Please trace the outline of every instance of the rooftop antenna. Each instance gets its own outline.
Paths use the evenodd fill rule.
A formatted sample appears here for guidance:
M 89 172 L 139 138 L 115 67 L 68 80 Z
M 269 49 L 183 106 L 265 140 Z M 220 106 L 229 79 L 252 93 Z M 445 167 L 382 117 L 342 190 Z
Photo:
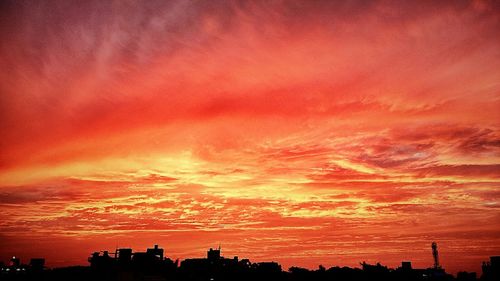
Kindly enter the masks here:
M 436 269 L 440 268 L 439 262 L 439 258 L 438 253 L 437 244 L 436 242 L 432 242 L 432 252 L 434 260 L 434 268 Z

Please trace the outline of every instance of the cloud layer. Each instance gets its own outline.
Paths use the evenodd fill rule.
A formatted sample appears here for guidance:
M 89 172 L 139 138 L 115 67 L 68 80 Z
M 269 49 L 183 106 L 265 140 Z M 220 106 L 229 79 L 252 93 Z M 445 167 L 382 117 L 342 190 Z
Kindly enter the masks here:
M 451 270 L 479 270 L 480 262 L 500 251 L 499 181 L 500 173 L 500 73 L 499 6 L 493 1 L 452 1 L 403 3 L 387 1 L 337 3 L 329 1 L 232 1 L 219 3 L 196 1 L 131 1 L 70 3 L 4 1 L 1 5 L 0 84 L 0 209 L 4 218 L 0 223 L 0 255 L 45 256 L 52 265 L 83 263 L 92 250 L 125 246 L 141 249 L 155 242 L 164 246 L 170 257 L 202 256 L 204 248 L 222 243 L 225 254 L 244 256 L 256 260 L 276 259 L 285 265 L 357 265 L 358 261 L 381 262 L 395 267 L 403 258 L 421 267 L 431 265 L 430 242 L 438 241 L 444 266 Z

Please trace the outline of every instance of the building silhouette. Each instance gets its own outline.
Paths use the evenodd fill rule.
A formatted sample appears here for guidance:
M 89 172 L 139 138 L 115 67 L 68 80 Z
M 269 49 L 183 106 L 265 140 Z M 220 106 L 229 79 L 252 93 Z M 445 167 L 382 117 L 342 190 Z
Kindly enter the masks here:
M 148 248 L 146 252 L 146 254 L 150 255 L 151 256 L 155 256 L 157 259 L 162 260 L 163 260 L 163 256 L 164 250 L 160 248 L 159 249 L 157 244 L 153 246 L 155 247 L 153 248 Z
M 500 256 L 491 256 L 489 262 L 483 262 L 482 267 L 482 273 L 481 280 L 490 281 L 496 281 L 500 280 Z

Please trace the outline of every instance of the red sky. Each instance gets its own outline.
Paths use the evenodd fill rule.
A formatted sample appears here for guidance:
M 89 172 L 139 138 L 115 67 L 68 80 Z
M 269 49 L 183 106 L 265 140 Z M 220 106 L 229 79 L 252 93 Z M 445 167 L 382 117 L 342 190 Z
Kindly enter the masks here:
M 256 261 L 277 260 L 286 268 L 292 265 L 308 267 L 342 265 L 355 266 L 362 261 L 395 267 L 403 260 L 412 260 L 415 268 L 432 266 L 431 241 L 437 241 L 443 266 L 449 271 L 466 270 L 480 271 L 480 262 L 500 253 L 500 8 L 497 1 L 296 1 L 2 1 L 0 12 L 0 261 L 16 254 L 26 261 L 29 257 L 44 256 L 49 266 L 84 264 L 91 251 L 128 247 L 140 250 L 159 243 L 171 258 L 200 257 L 206 249 L 221 244 L 224 256 L 238 255 Z

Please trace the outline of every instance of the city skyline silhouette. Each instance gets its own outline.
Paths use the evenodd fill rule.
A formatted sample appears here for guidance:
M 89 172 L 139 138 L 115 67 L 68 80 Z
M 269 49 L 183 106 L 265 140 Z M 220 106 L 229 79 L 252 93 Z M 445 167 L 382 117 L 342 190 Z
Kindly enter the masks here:
M 32 258 L 28 264 L 23 264 L 19 257 L 13 256 L 8 264 L 0 263 L 0 280 L 150 280 L 255 280 L 259 279 L 270 280 L 415 280 L 446 280 L 473 281 L 477 280 L 488 281 L 498 280 L 500 276 L 500 256 L 492 256 L 489 261 L 482 262 L 482 272 L 480 276 L 475 272 L 458 271 L 455 276 L 446 272 L 439 262 L 439 253 L 436 241 L 432 243 L 433 266 L 421 269 L 413 267 L 411 261 L 402 261 L 400 266 L 393 269 L 379 263 L 369 264 L 364 261 L 359 263 L 360 267 L 355 268 L 334 266 L 329 268 L 320 265 L 314 270 L 293 266 L 286 270 L 276 261 L 253 262 L 248 259 L 236 256 L 229 258 L 222 256 L 221 247 L 208 249 L 204 258 L 188 258 L 184 260 L 173 260 L 167 256 L 163 248 L 156 244 L 151 248 L 147 248 L 145 252 L 137 252 L 130 248 L 116 248 L 114 252 L 105 250 L 93 252 L 88 259 L 90 266 L 73 266 L 53 269 L 46 267 L 44 258 Z

